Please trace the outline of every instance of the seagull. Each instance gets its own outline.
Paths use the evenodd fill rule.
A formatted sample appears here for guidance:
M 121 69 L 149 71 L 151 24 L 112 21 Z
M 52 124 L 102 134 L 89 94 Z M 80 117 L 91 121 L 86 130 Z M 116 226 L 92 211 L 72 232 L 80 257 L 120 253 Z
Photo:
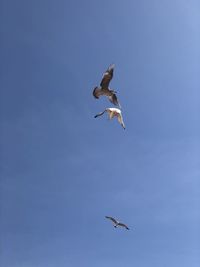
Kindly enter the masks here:
M 116 108 L 107 108 L 102 112 L 101 112 L 94 116 L 94 118 L 96 118 L 103 115 L 106 111 L 108 114 L 110 119 L 111 119 L 116 116 L 118 120 L 118 121 L 121 125 L 123 128 L 124 130 L 125 128 L 125 123 L 124 125 L 122 114 L 120 109 Z
M 122 108 L 121 107 L 116 95 L 116 91 L 113 90 L 109 88 L 109 84 L 113 76 L 113 73 L 115 65 L 113 64 L 109 66 L 109 67 L 103 75 L 103 77 L 99 87 L 96 86 L 93 91 L 93 96 L 97 99 L 99 99 L 100 96 L 104 95 L 108 97 L 109 101 L 120 108 Z
M 113 223 L 113 224 L 116 229 L 118 226 L 124 227 L 128 230 L 130 230 L 127 225 L 124 224 L 116 220 L 112 217 L 108 216 L 105 216 L 105 218 L 110 219 Z

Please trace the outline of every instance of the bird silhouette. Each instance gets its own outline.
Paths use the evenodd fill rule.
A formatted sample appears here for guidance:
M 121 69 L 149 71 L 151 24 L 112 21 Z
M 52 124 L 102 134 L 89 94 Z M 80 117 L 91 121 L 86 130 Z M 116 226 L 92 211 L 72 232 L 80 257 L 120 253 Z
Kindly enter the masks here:
M 118 121 L 121 125 L 123 128 L 124 130 L 125 128 L 125 123 L 124 125 L 122 114 L 120 109 L 116 108 L 107 108 L 102 112 L 101 112 L 94 116 L 94 118 L 96 118 L 103 115 L 106 111 L 108 114 L 110 119 L 115 118 L 113 117 L 117 117 Z
M 126 228 L 128 230 L 130 230 L 127 225 L 118 221 L 112 217 L 108 216 L 105 216 L 105 218 L 110 219 L 112 222 L 115 228 L 117 228 L 119 226 Z
M 96 86 L 93 91 L 93 96 L 97 99 L 99 99 L 100 96 L 107 96 L 110 102 L 119 107 L 120 109 L 121 107 L 121 106 L 116 95 L 117 92 L 109 88 L 109 84 L 111 80 L 113 77 L 114 68 L 114 64 L 113 64 L 109 66 L 109 67 L 103 75 L 102 82 L 101 80 L 100 87 Z

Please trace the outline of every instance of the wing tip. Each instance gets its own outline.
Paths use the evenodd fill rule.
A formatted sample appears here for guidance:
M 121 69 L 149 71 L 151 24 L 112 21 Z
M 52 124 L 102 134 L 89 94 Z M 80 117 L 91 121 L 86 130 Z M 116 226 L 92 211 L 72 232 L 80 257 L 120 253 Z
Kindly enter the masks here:
M 109 69 L 114 69 L 115 68 L 115 64 L 113 62 L 111 65 L 110 63 Z
M 99 98 L 96 94 L 96 90 L 98 89 L 97 85 L 93 90 L 93 95 L 96 99 L 100 99 Z

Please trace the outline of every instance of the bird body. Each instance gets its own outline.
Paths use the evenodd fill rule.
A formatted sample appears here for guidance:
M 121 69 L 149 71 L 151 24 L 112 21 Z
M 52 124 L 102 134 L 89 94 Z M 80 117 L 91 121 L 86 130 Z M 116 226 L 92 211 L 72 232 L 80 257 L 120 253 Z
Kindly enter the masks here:
M 103 75 L 102 82 L 101 80 L 100 87 L 96 86 L 93 91 L 93 96 L 97 99 L 99 99 L 100 96 L 107 96 L 110 102 L 119 107 L 121 107 L 116 95 L 116 91 L 113 90 L 109 88 L 109 84 L 112 78 L 113 78 L 114 64 L 112 64 L 106 71 Z
M 120 226 L 126 228 L 128 230 L 130 230 L 126 224 L 125 226 L 125 224 L 118 221 L 112 217 L 108 216 L 105 216 L 105 218 L 110 219 L 112 222 L 114 227 L 116 228 Z
M 108 113 L 110 119 L 114 119 L 112 118 L 117 117 L 118 121 L 125 130 L 125 123 L 124 125 L 122 114 L 120 109 L 116 108 L 106 108 L 103 112 L 99 113 L 98 114 L 94 116 L 96 118 L 102 115 L 106 112 Z

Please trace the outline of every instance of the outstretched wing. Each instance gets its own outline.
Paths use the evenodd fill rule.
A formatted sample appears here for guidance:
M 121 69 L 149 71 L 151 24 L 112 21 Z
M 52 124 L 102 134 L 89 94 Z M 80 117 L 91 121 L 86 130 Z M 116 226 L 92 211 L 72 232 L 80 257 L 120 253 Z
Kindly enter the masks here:
M 94 116 L 94 118 L 96 118 L 103 115 L 106 111 L 105 109 L 104 111 L 99 113 Z
M 109 219 L 116 224 L 118 223 L 113 217 L 105 216 L 105 218 Z
M 113 78 L 114 64 L 112 64 L 106 71 L 103 75 L 103 76 L 100 86 L 103 88 L 107 89 L 112 78 Z
M 128 230 L 130 230 L 127 225 L 126 225 L 122 223 L 118 223 L 118 225 L 124 227 Z
M 118 115 L 118 120 L 120 124 L 121 124 L 124 129 L 125 129 L 125 125 L 123 121 L 123 118 L 121 114 Z
M 93 91 L 93 96 L 98 99 L 99 97 L 100 96 L 104 94 L 102 90 L 100 89 L 102 88 L 95 87 Z
M 110 96 L 108 96 L 110 102 L 119 107 L 120 109 L 121 107 L 121 106 L 119 102 L 115 93 L 111 93 L 113 94 Z

